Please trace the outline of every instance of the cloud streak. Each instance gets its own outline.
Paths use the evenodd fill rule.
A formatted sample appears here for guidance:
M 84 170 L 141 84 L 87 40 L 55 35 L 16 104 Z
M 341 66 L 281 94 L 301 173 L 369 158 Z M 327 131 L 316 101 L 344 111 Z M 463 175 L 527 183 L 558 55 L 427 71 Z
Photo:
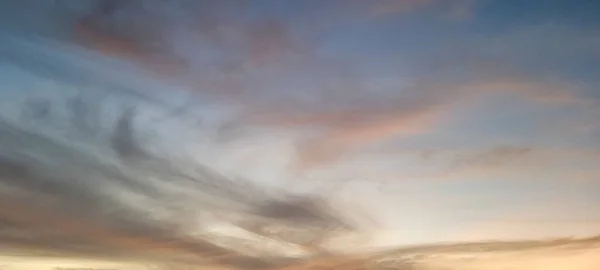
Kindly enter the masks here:
M 451 18 L 464 18 L 469 16 L 473 11 L 471 10 L 475 7 L 476 1 L 468 0 L 452 0 L 448 1 L 430 0 L 379 0 L 371 2 L 372 5 L 371 10 L 372 15 L 379 17 L 384 17 L 396 15 L 402 15 L 433 7 L 442 7 L 451 11 L 448 13 Z

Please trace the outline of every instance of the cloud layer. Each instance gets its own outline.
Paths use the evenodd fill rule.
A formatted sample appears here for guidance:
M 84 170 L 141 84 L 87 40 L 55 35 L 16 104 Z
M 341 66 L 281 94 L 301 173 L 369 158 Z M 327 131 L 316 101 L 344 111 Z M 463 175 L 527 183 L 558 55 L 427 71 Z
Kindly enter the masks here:
M 26 237 L 39 234 L 47 246 L 59 243 L 55 234 L 78 238 L 67 250 L 85 242 L 106 252 L 115 248 L 194 256 L 196 249 L 214 250 L 212 244 L 191 243 L 189 235 L 220 222 L 239 222 L 232 215 L 242 213 L 249 228 L 259 223 L 254 218 L 281 207 L 297 214 L 281 218 L 286 222 L 301 220 L 320 231 L 332 223 L 374 232 L 391 229 L 407 242 L 433 241 L 432 236 L 462 235 L 463 224 L 494 224 L 505 219 L 490 215 L 490 209 L 505 210 L 508 221 L 516 206 L 538 198 L 535 204 L 565 204 L 545 236 L 579 232 L 573 213 L 586 207 L 590 216 L 599 217 L 598 196 L 589 193 L 598 190 L 599 134 L 598 83 L 599 31 L 570 19 L 587 13 L 573 9 L 531 14 L 522 23 L 512 20 L 519 7 L 490 1 L 445 1 L 427 0 L 335 1 L 283 4 L 271 0 L 252 4 L 241 1 L 64 1 L 43 5 L 21 0 L 4 3 L 0 41 L 0 75 L 8 87 L 1 91 L 0 132 L 0 220 L 7 225 L 6 242 L 43 245 Z M 298 212 L 287 209 L 287 198 L 304 197 L 299 201 Z M 500 232 L 485 231 L 491 237 Z

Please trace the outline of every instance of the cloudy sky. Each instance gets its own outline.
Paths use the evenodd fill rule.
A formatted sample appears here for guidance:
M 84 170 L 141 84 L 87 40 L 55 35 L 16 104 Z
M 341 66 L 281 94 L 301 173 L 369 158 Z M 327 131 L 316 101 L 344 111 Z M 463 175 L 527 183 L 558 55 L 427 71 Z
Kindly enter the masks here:
M 319 194 L 330 199 L 331 206 L 371 237 L 370 246 L 434 242 L 592 235 L 600 233 L 600 21 L 597 16 L 600 6 L 596 1 L 553 0 L 539 1 L 494 0 L 198 1 L 55 1 L 3 1 L 0 13 L 0 59 L 2 134 L 2 159 L 15 156 L 66 171 L 78 157 L 58 158 L 53 146 L 42 146 L 41 137 L 105 158 L 109 163 L 135 150 L 202 165 L 228 179 L 242 179 L 273 193 Z M 76 181 L 61 184 L 75 188 L 57 195 L 67 205 L 75 200 L 92 202 L 91 197 L 77 198 L 82 186 L 99 201 L 115 200 L 139 213 L 158 206 L 151 192 L 171 195 L 168 200 L 185 209 L 186 231 L 198 213 L 198 192 L 178 182 L 141 178 L 151 189 L 130 191 L 106 179 L 107 174 L 81 179 L 82 171 L 70 170 Z M 144 146 L 113 153 L 106 141 L 115 126 L 124 131 L 132 120 Z M 41 202 L 46 190 L 36 184 L 15 184 L 3 178 L 1 189 L 7 195 L 16 186 Z M 37 208 L 17 199 L 1 199 L 4 219 L 18 218 L 8 206 L 24 207 L 23 213 Z M 123 116 L 135 106 L 135 121 Z M 53 157 L 42 163 L 42 154 Z

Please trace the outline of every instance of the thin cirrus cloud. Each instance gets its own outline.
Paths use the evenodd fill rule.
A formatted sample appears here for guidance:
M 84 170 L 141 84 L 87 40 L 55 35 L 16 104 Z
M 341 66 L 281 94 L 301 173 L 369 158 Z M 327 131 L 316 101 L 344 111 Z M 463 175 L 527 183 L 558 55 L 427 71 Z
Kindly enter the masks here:
M 460 84 L 432 84 L 428 82 L 416 87 L 400 90 L 414 93 L 414 98 L 404 97 L 388 103 L 391 108 L 387 110 L 374 106 L 363 110 L 353 111 L 341 111 L 330 113 L 311 114 L 286 117 L 285 114 L 273 112 L 275 120 L 269 119 L 270 123 L 284 127 L 307 127 L 320 128 L 321 132 L 311 138 L 303 145 L 299 154 L 300 164 L 325 165 L 341 157 L 346 152 L 367 147 L 374 144 L 408 136 L 414 136 L 429 132 L 433 132 L 447 120 L 451 119 L 454 111 L 474 106 L 478 102 L 484 102 L 488 99 L 504 94 L 513 94 L 531 102 L 548 106 L 577 105 L 583 102 L 567 84 L 563 88 L 556 84 L 548 84 L 516 78 L 500 78 L 493 80 Z
M 169 14 L 162 14 L 167 29 L 181 31 L 173 44 L 182 46 L 180 50 L 154 51 L 145 47 L 145 43 L 117 33 L 103 33 L 92 25 L 85 24 L 77 29 L 80 40 L 103 52 L 133 60 L 151 69 L 175 67 L 175 74 L 189 73 L 194 77 L 190 82 L 194 88 L 237 103 L 243 106 L 261 106 L 260 114 L 249 118 L 258 118 L 258 123 L 284 127 L 301 127 L 318 130 L 317 134 L 301 143 L 298 153 L 298 166 L 304 168 L 327 165 L 352 151 L 390 138 L 415 135 L 434 130 L 436 125 L 449 118 L 457 107 L 469 106 L 474 97 L 491 93 L 508 92 L 541 102 L 563 104 L 580 100 L 578 86 L 565 81 L 518 77 L 499 73 L 496 65 L 490 68 L 489 55 L 478 47 L 471 54 L 469 63 L 460 64 L 470 72 L 462 81 L 446 81 L 444 72 L 437 63 L 432 78 L 426 70 L 421 76 L 413 85 L 395 90 L 403 94 L 388 93 L 383 106 L 391 108 L 378 112 L 381 102 L 360 104 L 366 109 L 341 109 L 323 113 L 304 111 L 291 113 L 276 109 L 269 112 L 270 105 L 260 100 L 273 93 L 268 90 L 271 86 L 251 78 L 256 77 L 271 80 L 255 70 L 263 70 L 269 74 L 274 69 L 286 75 L 301 72 L 308 68 L 323 69 L 315 51 L 313 41 L 306 40 L 300 41 L 290 24 L 280 20 L 269 20 L 246 22 L 233 18 L 240 6 L 231 9 L 215 4 L 201 7 L 211 11 L 211 16 L 206 19 L 184 25 L 169 24 Z M 387 12 L 399 14 L 413 12 L 432 5 L 440 5 L 439 1 L 382 1 L 374 3 L 374 10 L 383 9 Z M 227 60 L 218 62 L 222 67 L 209 67 L 210 62 L 184 57 L 195 52 L 189 47 L 195 44 L 201 47 L 207 42 L 199 43 L 198 37 L 202 37 L 214 46 L 221 47 L 215 51 L 223 54 Z M 335 100 L 349 92 L 332 93 L 325 85 L 316 84 L 316 88 L 303 90 L 306 95 L 324 96 Z M 285 97 L 277 107 L 294 107 L 296 102 L 293 98 Z M 111 15 L 92 13 L 91 17 L 101 21 L 111 21 Z M 167 32 L 160 32 L 153 35 L 161 41 L 170 37 Z M 367 89 L 360 89 L 346 84 L 348 90 L 368 93 Z M 516 65 L 501 58 L 502 66 Z M 469 1 L 456 1 L 456 5 L 474 4 Z M 451 55 L 455 53 L 450 50 L 445 55 Z M 451 66 L 443 69 L 451 70 L 456 68 Z M 509 55 L 510 51 L 500 49 Z M 441 56 L 445 63 L 447 57 Z M 141 12 L 133 8 L 132 12 Z M 186 59 L 187 63 L 179 60 Z
M 599 152 L 595 150 L 574 148 L 546 147 L 541 149 L 521 147 L 511 147 L 505 146 L 491 149 L 477 153 L 463 153 L 463 157 L 459 154 L 450 170 L 443 174 L 440 178 L 451 179 L 478 178 L 487 175 L 493 175 L 497 177 L 518 178 L 527 178 L 528 180 L 561 179 L 564 181 L 572 181 L 576 182 L 581 181 L 591 183 L 600 175 L 600 171 L 594 166 L 600 159 Z M 569 166 L 564 166 L 564 164 L 572 164 Z
M 477 1 L 469 0 L 451 0 L 447 1 L 431 0 L 379 0 L 370 2 L 371 5 L 370 10 L 371 15 L 377 18 L 386 17 L 401 14 L 405 14 L 418 11 L 429 8 L 440 8 L 446 10 L 447 18 L 462 19 L 469 18 L 476 7 Z

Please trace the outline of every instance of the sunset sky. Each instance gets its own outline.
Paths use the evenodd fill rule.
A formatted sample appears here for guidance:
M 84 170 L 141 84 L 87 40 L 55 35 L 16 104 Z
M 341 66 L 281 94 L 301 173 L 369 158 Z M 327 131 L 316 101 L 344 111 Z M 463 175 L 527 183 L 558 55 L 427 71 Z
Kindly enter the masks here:
M 124 1 L 111 13 L 93 11 L 94 1 L 1 1 L 0 12 L 0 118 L 5 122 L 113 160 L 101 140 L 71 138 L 63 122 L 69 117 L 64 108 L 52 109 L 52 119 L 33 123 L 23 120 L 23 102 L 44 98 L 58 104 L 82 90 L 88 100 L 103 100 L 97 124 L 107 133 L 126 106 L 136 106 L 135 125 L 148 151 L 205 165 L 229 179 L 240 178 L 277 193 L 325 194 L 337 210 L 372 237 L 368 245 L 392 245 L 437 242 L 600 235 L 600 15 L 600 2 L 581 0 L 467 0 L 183 1 Z M 131 195 L 104 179 L 78 180 L 94 194 L 107 194 L 142 212 L 152 207 L 151 194 Z M 1 157 L 38 150 L 37 145 L 25 142 L 22 146 L 0 138 Z M 1 198 L 9 189 L 10 180 L 0 179 L 0 218 L 14 217 L 6 207 L 21 201 Z M 195 191 L 177 187 L 177 183 L 156 181 L 157 192 L 184 193 L 195 200 Z M 194 213 L 196 205 L 182 199 L 181 204 Z M 52 161 L 53 166 L 72 166 L 72 161 Z M 102 138 L 103 132 L 91 131 Z

